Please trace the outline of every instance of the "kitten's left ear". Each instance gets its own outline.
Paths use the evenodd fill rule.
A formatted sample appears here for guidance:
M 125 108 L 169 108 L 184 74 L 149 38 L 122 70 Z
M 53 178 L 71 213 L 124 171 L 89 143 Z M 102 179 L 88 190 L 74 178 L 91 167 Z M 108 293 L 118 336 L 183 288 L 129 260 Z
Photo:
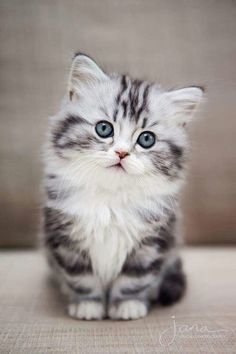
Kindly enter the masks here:
M 73 60 L 69 76 L 69 80 L 68 87 L 70 100 L 72 100 L 74 93 L 79 95 L 80 88 L 85 85 L 90 85 L 97 81 L 103 81 L 108 79 L 108 77 L 97 64 L 95 61 L 88 56 L 81 53 L 75 55 Z
M 200 102 L 202 101 L 204 93 L 204 88 L 197 86 L 190 87 L 169 91 L 164 94 L 168 100 L 171 105 L 171 116 L 175 119 L 176 123 L 184 125 L 190 121 L 194 114 Z

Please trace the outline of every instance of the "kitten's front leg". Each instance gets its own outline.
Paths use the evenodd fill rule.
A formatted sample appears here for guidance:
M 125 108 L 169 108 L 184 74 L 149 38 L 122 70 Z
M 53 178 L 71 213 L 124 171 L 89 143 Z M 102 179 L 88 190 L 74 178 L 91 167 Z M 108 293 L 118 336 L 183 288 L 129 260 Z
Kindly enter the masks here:
M 67 309 L 70 316 L 74 318 L 90 320 L 105 318 L 105 293 L 98 277 L 93 274 L 90 265 L 83 258 L 80 254 L 73 251 L 69 251 L 60 253 L 61 249 L 55 253 L 55 250 L 52 254 L 55 272 L 59 273 L 59 283 L 61 287 L 61 291 L 66 295 L 68 303 Z
M 118 278 L 114 282 L 110 292 L 108 308 L 108 316 L 113 319 L 123 319 L 121 320 L 137 319 L 147 315 L 150 303 L 150 295 L 153 290 L 157 292 L 158 284 L 159 283 L 158 276 L 159 271 L 162 264 L 162 258 L 152 261 L 148 266 L 141 263 L 137 264 L 131 262 L 127 262 L 123 268 L 122 272 Z
M 68 311 L 69 315 L 75 318 L 88 320 L 97 319 L 102 319 L 105 315 L 105 293 L 98 277 L 93 272 L 89 255 L 85 250 L 81 250 L 79 242 L 72 237 L 72 232 L 75 227 L 73 219 L 67 215 L 55 209 L 46 207 L 44 211 L 44 240 L 49 262 L 61 288 L 61 290 L 66 296 L 68 300 Z
M 69 302 L 68 307 L 68 312 L 70 316 L 75 318 L 88 320 L 101 319 L 105 317 L 105 298 L 104 293 L 98 278 L 91 274 L 87 274 L 82 276 L 76 277 L 67 277 L 66 291 L 68 298 Z

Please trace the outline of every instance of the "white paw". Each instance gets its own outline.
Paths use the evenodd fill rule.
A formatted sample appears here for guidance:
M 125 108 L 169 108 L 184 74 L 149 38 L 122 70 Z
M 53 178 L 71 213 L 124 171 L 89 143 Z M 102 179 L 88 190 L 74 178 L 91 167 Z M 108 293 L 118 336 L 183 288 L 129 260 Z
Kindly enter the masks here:
M 91 301 L 81 301 L 83 302 L 69 304 L 68 308 L 68 312 L 71 317 L 79 319 L 92 320 L 96 320 L 101 319 L 105 316 L 105 312 L 103 304 L 99 302 Z
M 147 308 L 146 304 L 138 300 L 127 300 L 115 305 L 111 306 L 109 310 L 109 317 L 113 319 L 120 319 L 125 320 L 142 318 L 142 317 L 146 316 L 147 312 Z

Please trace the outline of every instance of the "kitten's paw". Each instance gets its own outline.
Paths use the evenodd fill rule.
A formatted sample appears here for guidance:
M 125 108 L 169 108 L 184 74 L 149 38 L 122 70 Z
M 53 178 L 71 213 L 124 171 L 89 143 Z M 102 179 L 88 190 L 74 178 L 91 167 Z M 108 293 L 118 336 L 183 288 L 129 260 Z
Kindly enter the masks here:
M 108 313 L 110 318 L 115 319 L 129 320 L 132 319 L 138 319 L 146 316 L 148 311 L 147 306 L 146 304 L 138 300 L 127 300 L 121 302 L 117 305 L 111 305 L 111 306 Z
M 105 315 L 105 310 L 103 304 L 99 302 L 91 301 L 83 301 L 79 303 L 73 303 L 69 304 L 68 308 L 68 312 L 71 317 L 79 319 L 92 320 L 97 320 L 102 319 Z

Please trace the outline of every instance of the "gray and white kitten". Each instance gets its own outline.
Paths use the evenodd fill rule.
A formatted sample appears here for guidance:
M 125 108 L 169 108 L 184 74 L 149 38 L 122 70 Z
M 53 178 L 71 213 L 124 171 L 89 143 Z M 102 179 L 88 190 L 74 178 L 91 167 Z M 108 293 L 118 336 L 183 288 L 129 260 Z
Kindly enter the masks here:
M 177 225 L 179 210 L 177 199 L 183 181 L 188 147 L 186 127 L 203 95 L 203 89 L 195 86 L 169 91 L 163 90 L 159 85 L 132 79 L 127 75 L 107 74 L 89 57 L 83 54 L 77 54 L 73 61 L 70 73 L 67 96 L 64 100 L 58 113 L 50 119 L 50 128 L 44 151 L 46 201 L 44 211 L 44 241 L 50 262 L 63 291 L 68 296 L 68 311 L 70 316 L 80 319 L 100 319 L 107 317 L 114 319 L 136 319 L 146 315 L 152 301 L 156 301 L 164 305 L 170 304 L 180 299 L 185 289 L 186 282 L 177 250 L 178 239 L 177 232 Z

